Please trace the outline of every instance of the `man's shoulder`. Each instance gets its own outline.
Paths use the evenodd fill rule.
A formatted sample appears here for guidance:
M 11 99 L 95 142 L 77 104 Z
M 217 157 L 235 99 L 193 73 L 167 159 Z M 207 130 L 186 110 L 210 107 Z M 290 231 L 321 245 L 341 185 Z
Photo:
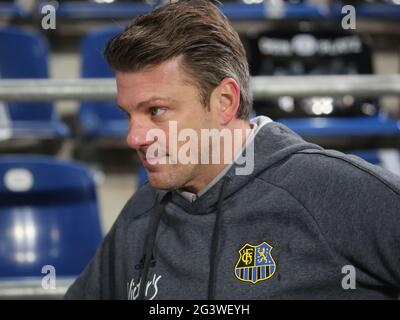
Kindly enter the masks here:
M 317 174 L 322 178 L 331 176 L 341 180 L 359 184 L 364 183 L 381 186 L 385 189 L 390 190 L 400 196 L 400 176 L 397 175 L 379 166 L 370 163 L 354 155 L 344 153 L 334 150 L 306 150 L 298 152 L 297 158 L 302 160 L 303 166 L 312 173 Z
M 296 153 L 263 173 L 262 179 L 286 192 L 287 196 L 295 200 L 310 216 L 317 224 L 329 241 L 334 241 L 335 235 L 346 238 L 352 234 L 363 233 L 373 238 L 384 230 L 389 233 L 396 234 L 398 228 L 400 204 L 400 177 L 382 168 L 372 165 L 357 157 L 344 154 L 338 151 L 324 150 L 304 150 Z
M 321 192 L 325 189 L 336 189 L 340 194 L 343 190 L 360 189 L 369 190 L 372 192 L 382 192 L 394 194 L 400 197 L 400 177 L 389 171 L 378 166 L 371 164 L 356 156 L 347 154 L 334 150 L 330 150 L 306 149 L 295 153 L 284 161 L 276 165 L 273 170 L 268 170 L 263 174 L 264 178 L 284 187 L 290 187 L 294 190 L 306 190 L 310 191 Z

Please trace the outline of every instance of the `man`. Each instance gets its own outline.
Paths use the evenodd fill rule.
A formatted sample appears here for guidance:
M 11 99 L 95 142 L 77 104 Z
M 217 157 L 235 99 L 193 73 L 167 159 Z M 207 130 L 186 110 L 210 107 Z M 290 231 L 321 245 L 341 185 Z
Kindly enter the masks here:
M 128 143 L 138 154 L 147 170 L 149 183 L 138 190 L 128 202 L 91 262 L 65 295 L 69 299 L 369 299 L 389 299 L 398 297 L 400 284 L 400 179 L 387 171 L 371 165 L 358 158 L 327 150 L 306 142 L 286 127 L 265 117 L 248 121 L 252 103 L 245 52 L 237 34 L 216 7 L 208 1 L 196 0 L 169 4 L 139 18 L 109 42 L 104 55 L 115 70 L 118 93 L 118 103 L 129 119 Z

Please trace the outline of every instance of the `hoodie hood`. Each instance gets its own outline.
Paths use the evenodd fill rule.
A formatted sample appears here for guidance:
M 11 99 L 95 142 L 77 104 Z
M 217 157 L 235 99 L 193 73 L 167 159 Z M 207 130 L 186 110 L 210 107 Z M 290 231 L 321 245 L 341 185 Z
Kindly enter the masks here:
M 172 197 L 169 200 L 189 214 L 208 214 L 214 212 L 225 179 L 229 179 L 230 183 L 226 187 L 224 191 L 223 199 L 227 198 L 242 188 L 260 174 L 275 164 L 284 159 L 299 151 L 307 149 L 314 149 L 321 150 L 321 146 L 306 142 L 298 135 L 288 128 L 280 123 L 274 122 L 269 118 L 264 116 L 259 116 L 250 121 L 256 125 L 255 132 L 250 135 L 241 154 L 229 168 L 225 173 L 217 176 L 218 181 L 211 181 L 212 186 L 194 202 L 190 202 L 184 198 L 176 191 L 172 192 L 159 191 L 159 199 L 164 199 L 168 193 Z M 249 174 L 237 175 L 238 170 L 246 166 L 252 169 Z M 252 157 L 246 157 L 246 151 L 254 152 Z M 248 162 L 253 160 L 253 164 Z

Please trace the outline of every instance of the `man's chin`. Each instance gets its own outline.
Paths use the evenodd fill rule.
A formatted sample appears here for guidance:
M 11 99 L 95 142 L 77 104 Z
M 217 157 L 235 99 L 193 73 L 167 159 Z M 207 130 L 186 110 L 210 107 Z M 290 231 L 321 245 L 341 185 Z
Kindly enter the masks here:
M 152 187 L 157 189 L 171 191 L 179 189 L 182 186 L 169 175 L 167 173 L 161 172 L 154 172 L 148 171 L 147 176 L 148 174 L 148 181 L 149 183 Z

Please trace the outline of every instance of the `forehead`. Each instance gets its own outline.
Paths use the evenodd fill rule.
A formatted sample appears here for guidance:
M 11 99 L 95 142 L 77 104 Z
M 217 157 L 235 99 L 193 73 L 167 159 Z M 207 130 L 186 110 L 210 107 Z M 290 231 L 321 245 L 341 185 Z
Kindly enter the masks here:
M 123 106 L 129 104 L 133 104 L 134 101 L 139 102 L 147 99 L 152 96 L 160 96 L 165 95 L 166 97 L 175 98 L 185 93 L 189 89 L 194 90 L 195 86 L 190 82 L 188 77 L 182 68 L 179 59 L 171 59 L 156 66 L 142 70 L 133 72 L 116 72 L 117 94 L 118 103 Z

